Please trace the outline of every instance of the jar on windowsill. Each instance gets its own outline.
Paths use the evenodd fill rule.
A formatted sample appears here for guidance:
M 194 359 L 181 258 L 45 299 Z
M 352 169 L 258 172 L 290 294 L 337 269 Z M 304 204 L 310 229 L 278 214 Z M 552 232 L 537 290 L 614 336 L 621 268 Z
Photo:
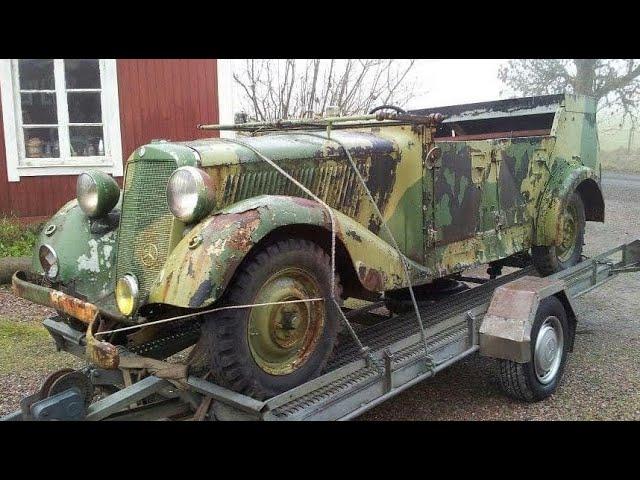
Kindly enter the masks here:
M 32 137 L 25 142 L 26 152 L 26 156 L 29 158 L 42 158 L 44 151 L 44 142 L 40 138 L 36 137 Z

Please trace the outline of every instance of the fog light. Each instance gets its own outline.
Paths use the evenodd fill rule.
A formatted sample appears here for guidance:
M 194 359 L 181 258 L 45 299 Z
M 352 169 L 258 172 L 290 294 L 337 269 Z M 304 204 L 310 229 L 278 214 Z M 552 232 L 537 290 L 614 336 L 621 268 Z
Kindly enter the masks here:
M 44 244 L 39 247 L 39 257 L 40 263 L 43 269 L 45 274 L 48 278 L 53 279 L 58 275 L 59 271 L 58 257 L 53 248 L 48 245 Z
M 136 279 L 133 275 L 127 274 L 117 281 L 115 293 L 116 301 L 118 308 L 123 315 L 130 316 L 135 312 L 138 306 L 138 298 L 139 294 L 138 283 Z

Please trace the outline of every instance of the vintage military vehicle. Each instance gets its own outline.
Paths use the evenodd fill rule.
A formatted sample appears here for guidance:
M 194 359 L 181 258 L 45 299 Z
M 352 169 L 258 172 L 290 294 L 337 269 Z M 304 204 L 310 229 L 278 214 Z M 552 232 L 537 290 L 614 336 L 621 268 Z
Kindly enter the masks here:
M 137 346 L 154 344 L 153 355 L 166 357 L 196 342 L 200 357 L 219 384 L 257 398 L 271 397 L 320 374 L 334 347 L 341 322 L 332 298 L 387 299 L 389 308 L 402 307 L 400 300 L 410 286 L 417 288 L 460 276 L 465 269 L 487 263 L 493 268 L 531 260 L 543 276 L 580 262 L 586 221 L 604 221 L 594 99 L 569 95 L 553 95 L 447 107 L 408 112 L 390 106 L 360 117 L 325 118 L 203 127 L 238 130 L 238 136 L 181 142 L 158 141 L 138 148 L 128 159 L 122 190 L 110 176 L 93 170 L 78 176 L 77 198 L 64 206 L 46 225 L 38 240 L 34 259 L 35 277 L 19 271 L 12 282 L 16 291 L 24 297 L 59 310 L 72 330 L 86 332 L 87 358 L 105 368 L 117 368 L 123 348 L 136 352 Z

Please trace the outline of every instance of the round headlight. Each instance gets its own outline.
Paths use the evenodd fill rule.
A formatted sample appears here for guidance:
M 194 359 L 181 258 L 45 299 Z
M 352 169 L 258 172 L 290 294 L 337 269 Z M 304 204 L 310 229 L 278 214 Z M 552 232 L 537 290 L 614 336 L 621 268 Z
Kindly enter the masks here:
M 59 267 L 58 258 L 56 253 L 54 249 L 48 245 L 44 244 L 39 247 L 39 260 L 45 274 L 48 278 L 53 279 L 58 275 L 59 271 Z
M 201 219 L 213 209 L 214 203 L 213 183 L 210 177 L 206 172 L 194 167 L 186 166 L 177 169 L 171 176 L 167 185 L 167 200 L 169 208 L 175 217 L 184 222 L 189 223 Z
M 126 316 L 131 316 L 136 310 L 138 306 L 138 300 L 139 294 L 138 283 L 136 279 L 133 275 L 127 274 L 119 279 L 116 284 L 115 297 L 117 306 L 121 313 Z
M 114 208 L 118 201 L 120 194 L 120 190 L 116 181 L 106 173 L 97 170 L 83 173 L 77 177 L 77 198 L 80 207 L 88 217 L 93 218 L 99 217 L 108 213 Z

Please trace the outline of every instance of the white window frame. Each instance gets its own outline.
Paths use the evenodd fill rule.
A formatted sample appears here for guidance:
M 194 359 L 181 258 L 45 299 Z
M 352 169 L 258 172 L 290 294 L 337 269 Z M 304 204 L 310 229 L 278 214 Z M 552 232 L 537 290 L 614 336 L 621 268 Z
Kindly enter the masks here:
M 64 83 L 64 64 L 62 59 L 54 59 L 55 84 L 59 130 L 60 155 L 59 162 L 54 164 L 51 159 L 42 159 L 26 158 L 23 136 L 21 109 L 16 60 L 0 59 L 0 86 L 8 178 L 9 182 L 19 182 L 21 176 L 77 175 L 89 168 L 97 168 L 118 177 L 123 176 L 123 166 L 116 59 L 99 59 L 101 77 L 101 99 L 103 134 L 105 156 L 75 157 L 68 156 L 69 148 L 68 108 L 66 98 L 66 87 Z

